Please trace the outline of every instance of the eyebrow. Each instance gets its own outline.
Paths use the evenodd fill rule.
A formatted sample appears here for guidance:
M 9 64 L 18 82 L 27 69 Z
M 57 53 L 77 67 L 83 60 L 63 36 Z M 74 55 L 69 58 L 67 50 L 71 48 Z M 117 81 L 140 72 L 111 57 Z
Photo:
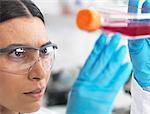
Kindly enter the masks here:
M 14 47 L 22 47 L 20 46 L 25 47 L 33 47 L 33 46 L 26 44 L 11 44 L 9 45 L 5 48 Z M 49 41 L 40 46 L 41 47 L 42 47 L 48 44 L 51 44 L 51 41 Z
M 39 47 L 43 47 L 49 44 L 53 44 L 51 43 L 53 42 L 49 41 L 44 44 Z

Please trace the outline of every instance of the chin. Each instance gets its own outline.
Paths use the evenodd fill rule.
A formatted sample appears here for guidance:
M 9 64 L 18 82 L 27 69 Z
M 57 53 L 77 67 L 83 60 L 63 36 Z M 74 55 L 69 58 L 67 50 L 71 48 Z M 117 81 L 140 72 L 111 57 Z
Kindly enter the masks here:
M 21 112 L 24 113 L 29 113 L 36 112 L 41 108 L 41 104 L 38 102 L 39 103 L 34 103 L 29 105 L 25 107 L 24 106 Z

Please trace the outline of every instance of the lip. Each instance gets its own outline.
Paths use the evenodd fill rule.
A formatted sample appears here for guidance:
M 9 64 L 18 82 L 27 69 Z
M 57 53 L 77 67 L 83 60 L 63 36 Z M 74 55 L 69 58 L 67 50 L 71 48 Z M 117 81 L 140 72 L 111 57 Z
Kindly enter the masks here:
M 34 90 L 31 90 L 33 91 L 23 93 L 23 94 L 31 97 L 36 99 L 40 99 L 44 94 L 44 88 L 38 88 Z

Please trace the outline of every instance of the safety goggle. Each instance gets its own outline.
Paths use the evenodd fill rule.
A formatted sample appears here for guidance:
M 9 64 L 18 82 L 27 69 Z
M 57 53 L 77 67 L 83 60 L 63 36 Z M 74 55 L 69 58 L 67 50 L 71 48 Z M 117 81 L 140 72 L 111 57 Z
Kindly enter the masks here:
M 17 44 L 13 44 L 5 48 L 0 48 L 0 60 L 2 65 L 0 67 L 0 71 L 1 71 L 14 74 L 22 75 L 27 73 L 32 69 L 33 65 L 37 64 L 37 63 L 41 65 L 47 73 L 48 72 L 49 72 L 53 64 L 53 63 L 55 56 L 55 50 L 57 49 L 57 45 L 54 44 L 50 42 L 47 42 L 47 43 L 43 45 L 39 48 L 35 48 L 29 45 Z

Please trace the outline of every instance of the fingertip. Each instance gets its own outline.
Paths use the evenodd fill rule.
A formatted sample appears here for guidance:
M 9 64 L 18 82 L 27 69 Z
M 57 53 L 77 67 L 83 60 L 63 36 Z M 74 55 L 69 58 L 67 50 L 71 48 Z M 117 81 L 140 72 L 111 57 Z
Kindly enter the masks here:
M 128 63 L 125 63 L 126 68 L 127 66 L 128 71 L 131 71 L 133 67 L 131 62 L 126 62 Z
M 122 64 L 121 69 L 122 69 L 121 72 L 124 72 L 129 73 L 130 70 L 131 72 L 132 68 L 132 63 L 130 62 L 129 62 Z
M 144 4 L 143 2 L 143 7 L 150 7 L 150 0 L 145 0 Z
M 101 34 L 99 38 L 97 40 L 93 49 L 94 52 L 99 53 L 104 47 L 106 43 L 107 37 L 105 34 Z
M 119 33 L 116 33 L 112 36 L 114 37 L 121 38 L 123 36 Z
M 125 50 L 127 49 L 127 46 L 125 45 L 121 45 L 123 46 L 119 47 Z
M 119 33 L 115 33 L 112 37 L 112 39 L 110 40 L 117 42 L 115 43 L 119 43 L 121 39 L 121 34 Z
M 99 44 L 104 43 L 105 45 L 107 37 L 106 34 L 102 33 L 98 39 L 97 44 Z
M 126 53 L 126 49 L 127 49 L 125 45 L 124 45 L 120 47 L 118 51 L 120 51 L 121 55 L 125 55 Z
M 147 0 L 143 3 L 142 8 L 142 13 L 150 13 L 150 0 Z

